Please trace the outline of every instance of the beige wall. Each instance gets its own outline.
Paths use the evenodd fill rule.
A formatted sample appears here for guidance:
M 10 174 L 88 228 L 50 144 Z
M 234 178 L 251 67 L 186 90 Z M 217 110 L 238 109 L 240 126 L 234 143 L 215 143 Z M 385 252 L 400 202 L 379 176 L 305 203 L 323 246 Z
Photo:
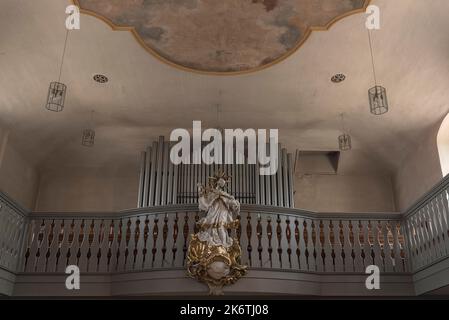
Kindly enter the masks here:
M 139 168 L 135 165 L 126 166 L 107 168 L 109 167 L 64 167 L 46 170 L 41 175 L 36 211 L 45 211 L 49 212 L 60 211 L 115 211 L 137 207 L 137 199 Z
M 313 175 L 296 175 L 295 180 L 295 207 L 303 209 L 321 212 L 395 212 L 393 192 L 393 188 L 390 177 L 371 175 L 367 176 L 357 175 L 323 175 L 315 174 Z
M 394 180 L 396 205 L 399 210 L 405 211 L 442 179 L 442 174 L 437 145 L 437 136 L 440 125 L 439 123 L 433 127 L 430 128 L 417 145 L 416 149 L 411 151 L 404 159 L 402 164 L 399 167 Z
M 1 130 L 0 135 L 0 190 L 8 195 L 16 201 L 20 205 L 28 209 L 33 209 L 35 204 L 37 189 L 39 178 L 38 171 L 30 162 L 23 158 L 21 154 L 16 150 L 8 140 L 7 132 Z

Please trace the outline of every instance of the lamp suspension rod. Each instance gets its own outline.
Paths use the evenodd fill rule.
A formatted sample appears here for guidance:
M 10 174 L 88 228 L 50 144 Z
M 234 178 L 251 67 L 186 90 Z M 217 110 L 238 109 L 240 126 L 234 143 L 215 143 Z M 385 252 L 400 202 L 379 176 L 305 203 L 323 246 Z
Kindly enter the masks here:
M 344 113 L 342 113 L 344 112 L 340 113 L 341 123 L 342 131 L 345 135 L 347 133 L 345 125 L 344 117 Z
M 372 42 L 371 33 L 369 29 L 367 29 L 369 42 L 370 48 L 371 59 L 372 65 L 373 74 L 375 83 L 376 88 L 377 86 L 377 78 L 375 68 L 375 64 L 373 50 Z
M 66 51 L 68 38 L 69 31 L 67 28 L 65 39 L 63 52 L 61 60 L 61 65 L 60 65 L 58 81 L 59 82 L 61 81 L 62 71 Z

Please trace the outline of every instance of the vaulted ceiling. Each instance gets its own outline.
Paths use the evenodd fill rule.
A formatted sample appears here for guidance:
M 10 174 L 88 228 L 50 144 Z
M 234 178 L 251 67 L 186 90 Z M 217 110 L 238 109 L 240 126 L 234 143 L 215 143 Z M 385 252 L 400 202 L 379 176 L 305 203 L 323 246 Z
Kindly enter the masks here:
M 65 35 L 65 9 L 71 0 L 1 0 L 0 5 L 0 125 L 11 130 L 11 140 L 26 157 L 41 167 L 60 165 L 110 165 L 137 161 L 140 150 L 159 135 L 168 135 L 173 128 L 190 128 L 193 120 L 202 120 L 205 126 L 217 126 L 217 105 L 219 105 L 219 126 L 229 128 L 280 128 L 280 141 L 291 150 L 334 150 L 338 148 L 336 137 L 340 129 L 339 113 L 346 112 L 346 125 L 353 138 L 354 149 L 341 155 L 342 170 L 349 172 L 393 172 L 421 140 L 422 136 L 449 111 L 449 86 L 449 2 L 445 0 L 412 1 L 408 0 L 372 0 L 381 10 L 381 30 L 373 32 L 373 45 L 379 83 L 387 88 L 391 111 L 379 118 L 369 113 L 367 89 L 374 86 L 364 13 L 350 15 L 333 24 L 328 31 L 313 31 L 305 42 L 287 58 L 259 71 L 226 76 L 190 72 L 165 63 L 149 53 L 129 31 L 116 31 L 101 19 L 84 13 L 81 18 L 81 30 L 70 31 L 62 80 L 68 87 L 66 106 L 62 113 L 51 113 L 44 108 L 49 83 L 57 79 Z M 189 60 L 176 58 L 185 43 L 175 41 L 175 36 L 168 41 L 171 45 L 158 47 L 155 41 L 147 44 L 173 63 L 200 70 L 225 70 L 211 60 L 199 59 L 204 65 L 183 64 Z M 89 121 L 91 109 L 95 111 L 94 118 L 97 135 L 95 148 L 84 148 L 80 145 L 81 133 Z M 261 54 L 247 60 L 244 70 L 257 69 L 267 52 L 261 45 Z M 329 80 L 335 73 L 344 73 L 347 78 L 343 83 L 335 84 Z M 109 82 L 103 85 L 93 81 L 92 76 L 99 73 L 108 76 Z M 253 4 L 254 9 L 269 15 L 276 9 L 267 12 L 263 3 Z M 290 49 L 277 47 L 275 55 L 281 56 Z M 136 3 L 140 1 L 109 1 L 113 3 Z M 309 1 L 297 0 L 290 2 L 301 4 Z M 189 47 L 188 52 L 195 52 L 195 48 Z M 217 25 L 225 23 L 226 16 Z

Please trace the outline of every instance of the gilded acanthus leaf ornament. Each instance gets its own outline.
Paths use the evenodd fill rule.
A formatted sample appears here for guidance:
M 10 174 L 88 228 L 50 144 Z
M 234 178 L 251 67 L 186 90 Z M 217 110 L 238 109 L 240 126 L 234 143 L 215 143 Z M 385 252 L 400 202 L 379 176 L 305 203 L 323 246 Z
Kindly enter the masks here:
M 237 228 L 240 222 L 232 217 L 240 213 L 240 203 L 232 196 L 225 191 L 225 187 L 230 178 L 221 172 L 210 178 L 208 186 L 198 185 L 199 195 L 199 209 L 206 212 L 206 216 L 198 221 L 199 232 L 191 236 L 187 257 L 187 271 L 190 276 L 202 282 L 206 283 L 209 287 L 211 295 L 218 295 L 223 294 L 222 288 L 226 285 L 232 284 L 245 275 L 247 271 L 247 267 L 240 264 L 241 249 L 238 240 L 230 235 L 232 230 Z

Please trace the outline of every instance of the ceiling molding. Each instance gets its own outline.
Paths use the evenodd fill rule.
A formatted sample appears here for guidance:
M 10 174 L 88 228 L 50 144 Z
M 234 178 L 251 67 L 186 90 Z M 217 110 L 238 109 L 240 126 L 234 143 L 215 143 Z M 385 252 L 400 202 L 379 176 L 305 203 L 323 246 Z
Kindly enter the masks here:
M 324 26 L 316 26 L 308 27 L 296 45 L 270 62 L 243 70 L 219 71 L 211 71 L 187 66 L 173 61 L 165 57 L 156 51 L 156 50 L 146 43 L 134 26 L 121 26 L 117 25 L 107 17 L 94 11 L 83 8 L 80 4 L 79 0 L 72 0 L 73 3 L 80 8 L 80 13 L 92 16 L 101 20 L 111 27 L 111 29 L 115 31 L 126 31 L 131 32 L 140 45 L 148 52 L 157 59 L 162 62 L 177 69 L 194 73 L 208 75 L 238 75 L 252 73 L 266 69 L 283 61 L 296 52 L 307 40 L 314 31 L 327 31 L 337 22 L 349 16 L 356 14 L 365 12 L 371 1 L 372 0 L 364 0 L 363 6 L 361 8 L 348 11 L 335 17 Z

